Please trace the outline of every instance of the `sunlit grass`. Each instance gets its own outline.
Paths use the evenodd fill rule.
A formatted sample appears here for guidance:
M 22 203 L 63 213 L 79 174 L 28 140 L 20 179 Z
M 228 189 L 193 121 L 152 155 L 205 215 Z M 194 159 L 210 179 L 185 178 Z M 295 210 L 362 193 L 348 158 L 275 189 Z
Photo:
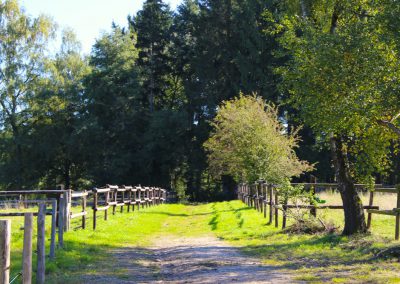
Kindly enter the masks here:
M 263 259 L 266 264 L 274 265 L 295 272 L 299 280 L 314 282 L 339 282 L 345 279 L 355 282 L 364 283 L 366 278 L 370 282 L 382 282 L 391 281 L 400 277 L 400 263 L 387 261 L 383 262 L 371 261 L 374 249 L 400 244 L 394 240 L 394 218 L 373 215 L 373 234 L 365 236 L 344 237 L 339 234 L 296 235 L 283 233 L 267 223 L 260 213 L 252 209 L 248 209 L 245 205 L 238 201 L 213 204 L 217 216 L 219 212 L 226 212 L 219 215 L 215 231 L 216 235 L 241 248 L 247 254 Z M 343 225 L 343 210 L 318 210 L 318 214 L 331 219 L 338 226 Z
M 250 256 L 258 258 L 264 263 L 294 274 L 296 280 L 316 283 L 321 282 L 340 282 L 344 279 L 355 282 L 381 282 L 396 283 L 400 278 L 400 265 L 396 262 L 371 260 L 374 250 L 400 244 L 394 240 L 394 217 L 373 215 L 372 235 L 345 237 L 338 234 L 297 235 L 284 233 L 264 219 L 262 214 L 238 201 L 232 201 L 195 205 L 169 204 L 149 208 L 140 211 L 111 214 L 110 209 L 108 221 L 104 221 L 102 213 L 99 213 L 97 231 L 92 230 L 92 215 L 89 213 L 86 230 L 76 229 L 65 234 L 65 248 L 56 250 L 56 261 L 47 261 L 47 278 L 50 283 L 73 283 L 83 272 L 87 274 L 112 273 L 121 278 L 125 277 L 125 270 L 115 267 L 110 255 L 111 250 L 123 247 L 137 247 L 144 248 L 150 246 L 166 237 L 182 237 L 215 236 L 237 247 Z M 23 222 L 23 217 L 12 217 L 12 276 L 21 270 L 21 264 L 23 231 L 19 230 Z M 318 216 L 332 221 L 338 226 L 343 226 L 343 210 L 319 210 Z M 48 217 L 46 234 L 50 237 L 50 217 Z M 80 219 L 73 220 L 72 228 L 79 226 Z

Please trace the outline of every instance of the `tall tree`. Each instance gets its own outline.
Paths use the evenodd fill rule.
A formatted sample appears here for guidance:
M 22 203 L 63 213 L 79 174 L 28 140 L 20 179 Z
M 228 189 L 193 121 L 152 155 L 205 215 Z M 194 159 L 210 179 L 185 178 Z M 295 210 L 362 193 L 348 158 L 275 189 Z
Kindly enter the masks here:
M 43 60 L 47 48 L 46 44 L 53 34 L 54 30 L 54 25 L 49 19 L 43 16 L 36 18 L 32 18 L 26 15 L 24 11 L 20 8 L 17 0 L 0 1 L 0 106 L 1 112 L 0 123 L 3 141 L 6 143 L 7 154 L 3 154 L 3 168 L 1 172 L 5 173 L 4 179 L 7 180 L 7 187 L 14 188 L 21 188 L 29 182 L 24 179 L 24 175 L 29 173 L 24 160 L 24 143 L 25 123 L 28 118 L 27 114 L 27 110 L 29 106 L 29 100 L 35 88 L 35 85 L 43 70 Z
M 84 161 L 80 152 L 84 151 L 79 134 L 81 129 L 82 118 L 80 114 L 86 106 L 84 99 L 84 88 L 83 81 L 89 72 L 88 64 L 82 57 L 80 53 L 80 45 L 71 29 L 65 29 L 62 34 L 62 40 L 60 51 L 56 54 L 54 59 L 47 60 L 46 67 L 46 75 L 41 78 L 37 93 L 32 99 L 30 112 L 31 116 L 30 122 L 33 128 L 31 140 L 37 145 L 31 150 L 38 158 L 31 157 L 39 162 L 38 168 L 44 166 L 42 180 L 48 180 L 44 185 L 54 188 L 56 184 L 62 183 L 69 189 L 73 183 L 76 187 L 78 178 L 83 178 L 85 173 L 83 169 Z
M 170 44 L 170 30 L 173 20 L 172 13 L 168 5 L 161 0 L 146 0 L 142 8 L 135 17 L 130 18 L 130 23 L 137 35 L 137 39 L 136 46 L 139 50 L 138 64 L 141 68 L 143 86 L 142 90 L 144 98 L 148 103 L 150 112 L 164 107 L 168 102 L 166 91 L 169 85 L 167 78 L 170 72 L 170 67 L 169 52 L 168 48 Z
M 203 142 L 209 137 L 210 127 L 208 121 L 215 116 L 217 107 L 223 100 L 235 97 L 242 91 L 249 93 L 254 92 L 276 102 L 277 92 L 274 82 L 276 78 L 272 71 L 275 58 L 270 54 L 277 42 L 271 37 L 267 36 L 263 32 L 265 22 L 262 17 L 264 9 L 272 7 L 272 2 L 255 0 L 248 1 L 232 0 L 217 1 L 211 0 L 202 1 L 185 1 L 178 9 L 174 24 L 173 50 L 174 60 L 182 77 L 187 101 L 188 118 L 191 122 L 187 149 L 188 161 L 187 183 L 189 194 L 195 199 L 201 198 L 201 194 L 206 195 L 207 188 L 212 188 L 208 177 L 206 157 L 202 147 Z M 232 179 L 224 175 L 223 179 L 224 189 L 231 183 Z
M 201 119 L 202 109 L 205 95 L 201 93 L 201 86 L 196 71 L 195 65 L 197 54 L 199 19 L 200 9 L 196 0 L 186 0 L 177 8 L 172 29 L 172 45 L 171 49 L 172 65 L 175 74 L 181 79 L 183 90 L 182 90 L 186 100 L 182 109 L 186 114 L 187 120 L 184 122 L 187 130 L 184 134 L 183 139 L 184 153 L 186 157 L 186 164 L 184 168 L 185 186 L 186 195 L 193 199 L 200 200 L 199 192 L 201 189 L 201 175 L 206 167 L 205 156 L 200 144 L 203 139 L 199 139 L 203 132 L 204 137 L 204 128 L 198 124 Z
M 277 26 L 277 32 L 283 32 L 282 43 L 284 48 L 289 51 L 291 59 L 286 66 L 279 69 L 284 81 L 284 88 L 288 89 L 291 95 L 290 101 L 299 109 L 304 121 L 329 142 L 337 181 L 344 205 L 345 221 L 344 234 L 351 234 L 366 231 L 363 206 L 354 186 L 356 180 L 360 181 L 371 180 L 373 173 L 385 171 L 388 164 L 387 155 L 392 135 L 376 124 L 376 115 L 371 107 L 383 93 L 382 85 L 394 79 L 394 73 L 376 69 L 374 66 L 389 66 L 391 71 L 395 63 L 390 56 L 390 48 L 381 41 L 375 20 L 368 17 L 375 15 L 379 10 L 374 1 L 357 1 L 349 2 L 337 0 L 329 3 L 322 1 L 287 1 L 288 8 Z
M 140 140 L 148 124 L 148 118 L 144 110 L 144 106 L 139 94 L 140 90 L 138 76 L 138 67 L 136 62 L 138 55 L 138 51 L 132 42 L 135 38 L 135 34 L 130 30 L 126 30 L 114 25 L 112 31 L 96 41 L 89 61 L 92 71 L 86 81 L 86 99 L 88 104 L 85 116 L 87 132 L 84 142 L 90 151 L 87 151 L 86 157 L 89 162 L 89 174 L 94 179 L 96 184 L 115 183 L 127 183 L 140 182 L 143 171 L 140 167 L 140 163 L 135 156 L 142 144 Z

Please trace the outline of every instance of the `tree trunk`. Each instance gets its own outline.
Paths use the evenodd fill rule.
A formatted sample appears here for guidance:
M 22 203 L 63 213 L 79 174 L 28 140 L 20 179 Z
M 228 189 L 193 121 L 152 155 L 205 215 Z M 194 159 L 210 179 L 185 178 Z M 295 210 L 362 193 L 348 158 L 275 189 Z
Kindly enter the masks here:
M 150 70 L 150 88 L 149 103 L 150 113 L 153 113 L 154 111 L 154 91 L 155 87 L 154 78 L 154 67 L 153 48 L 153 43 L 151 43 L 150 52 L 150 66 L 151 64 Z
M 22 148 L 20 138 L 21 140 L 19 129 L 16 122 L 14 115 L 13 115 L 9 118 L 12 130 L 14 143 L 16 146 L 16 154 L 15 158 L 17 166 L 16 181 L 16 189 L 18 190 L 22 190 L 24 189 L 23 180 L 23 175 L 24 171 L 22 157 L 23 156 L 22 152 Z
M 66 190 L 70 189 L 71 183 L 70 173 L 71 163 L 68 159 L 66 159 L 64 165 L 64 178 L 65 188 Z
M 347 153 L 342 143 L 341 137 L 332 136 L 330 140 L 333 161 L 338 187 L 342 200 L 344 209 L 345 225 L 343 231 L 343 235 L 349 235 L 357 233 L 365 233 L 367 230 L 362 202 L 356 191 L 355 185 L 350 175 L 347 157 Z

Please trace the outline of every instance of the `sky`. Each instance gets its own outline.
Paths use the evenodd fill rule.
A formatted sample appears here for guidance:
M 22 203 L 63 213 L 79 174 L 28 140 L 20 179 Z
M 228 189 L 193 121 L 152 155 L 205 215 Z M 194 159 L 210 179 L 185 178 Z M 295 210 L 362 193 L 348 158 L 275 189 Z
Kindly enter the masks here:
M 127 22 L 127 16 L 134 14 L 142 7 L 144 0 L 54 0 L 20 0 L 20 4 L 24 7 L 27 14 L 35 17 L 42 13 L 52 17 L 58 23 L 60 31 L 64 27 L 69 27 L 73 29 L 82 44 L 82 51 L 87 54 L 90 53 L 91 48 L 94 43 L 96 38 L 100 36 L 101 32 L 109 31 L 111 26 L 112 21 L 121 26 L 126 26 Z M 166 4 L 168 2 L 173 10 L 182 0 L 165 0 Z

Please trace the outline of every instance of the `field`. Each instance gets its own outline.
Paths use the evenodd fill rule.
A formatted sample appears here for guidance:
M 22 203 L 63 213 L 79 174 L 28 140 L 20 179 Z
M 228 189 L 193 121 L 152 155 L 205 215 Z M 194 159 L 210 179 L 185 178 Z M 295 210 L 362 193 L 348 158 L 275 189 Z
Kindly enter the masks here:
M 247 207 L 239 201 L 186 205 L 180 204 L 170 204 L 149 208 L 139 212 L 118 213 L 106 222 L 99 218 L 97 231 L 93 231 L 90 226 L 86 230 L 76 229 L 65 234 L 65 248 L 56 250 L 56 261 L 47 261 L 47 283 L 64 283 L 99 282 L 99 280 L 108 278 L 126 280 L 131 273 L 126 265 L 121 265 L 115 252 L 124 250 L 132 252 L 162 244 L 164 240 L 184 238 L 188 240 L 215 236 L 230 246 L 237 248 L 246 256 L 258 259 L 267 266 L 271 267 L 295 281 L 341 283 L 339 282 L 372 283 L 400 283 L 400 263 L 392 260 L 374 260 L 374 253 L 385 248 L 400 245 L 393 240 L 394 232 L 394 217 L 373 215 L 372 234 L 364 236 L 344 237 L 339 234 L 296 235 L 284 233 L 268 224 L 259 212 Z M 12 276 L 17 275 L 21 268 L 22 242 L 22 218 L 14 217 L 12 223 Z M 318 215 L 333 222 L 338 226 L 342 225 L 342 210 L 318 210 Z M 161 279 L 162 275 L 156 263 L 146 265 L 156 279 Z M 377 203 L 381 202 L 390 207 L 391 198 L 383 197 Z M 322 197 L 331 203 L 335 201 L 336 196 L 330 194 Z M 154 249 L 145 252 L 149 254 L 154 253 Z M 132 262 L 132 266 L 141 264 Z M 46 219 L 48 225 L 50 220 Z

